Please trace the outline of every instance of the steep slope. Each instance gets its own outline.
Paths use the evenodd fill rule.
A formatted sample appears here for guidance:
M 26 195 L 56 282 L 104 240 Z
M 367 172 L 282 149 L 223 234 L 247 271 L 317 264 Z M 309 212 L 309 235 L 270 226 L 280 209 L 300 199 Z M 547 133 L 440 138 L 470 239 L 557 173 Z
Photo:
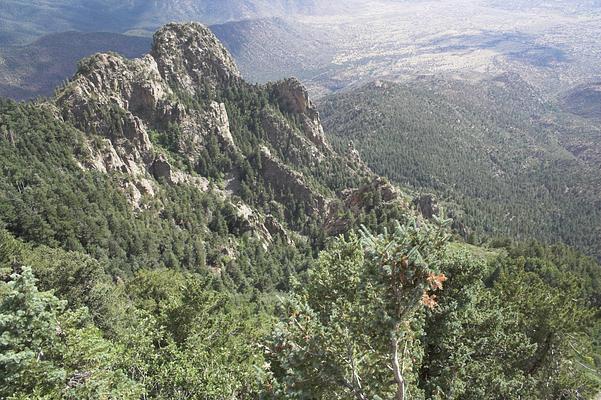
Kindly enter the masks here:
M 509 398 L 593 397 L 599 385 L 594 372 L 600 365 L 597 334 L 589 328 L 601 284 L 598 264 L 564 247 L 546 248 L 535 243 L 487 250 L 451 240 L 445 217 L 428 223 L 416 213 L 400 190 L 372 173 L 352 146 L 337 153 L 325 138 L 318 111 L 296 78 L 255 86 L 244 81 L 229 53 L 210 31 L 198 24 L 169 24 L 156 33 L 150 54 L 131 60 L 113 53 L 95 55 L 82 61 L 75 76 L 50 99 L 24 103 L 0 99 L 0 342 L 0 398 L 113 398 L 126 400 L 187 398 L 211 400 L 273 398 L 392 398 L 406 387 L 412 398 L 431 398 L 449 393 L 454 398 L 482 400 L 482 393 Z M 437 210 L 430 197 L 424 196 L 415 201 L 428 218 Z M 413 361 L 395 372 L 387 366 L 400 363 L 399 349 Z M 361 223 L 381 236 L 364 230 L 362 237 L 347 231 Z M 323 252 L 325 236 L 348 232 L 331 241 Z
M 326 99 L 320 106 L 327 130 L 337 148 L 344 148 L 351 139 L 362 157 L 374 171 L 400 184 L 411 186 L 417 190 L 437 193 L 464 210 L 463 220 L 476 232 L 520 238 L 534 237 L 549 242 L 564 242 L 580 248 L 597 257 L 601 256 L 600 227 L 601 217 L 599 164 L 592 162 L 591 154 L 578 154 L 569 145 L 572 128 L 561 123 L 534 90 L 514 76 L 509 75 L 476 84 L 459 81 L 436 80 L 427 78 L 406 84 L 374 83 L 353 91 Z
M 71 77 L 75 73 L 77 61 L 94 53 L 112 51 L 129 58 L 138 57 L 147 52 L 150 47 L 150 38 L 107 33 L 64 32 L 64 33 L 46 35 L 30 44 L 19 46 L 8 46 L 0 47 L 0 96 L 21 100 L 41 96 L 51 96 L 55 88 Z
M 335 52 L 333 46 L 334 37 L 320 33 L 319 29 L 292 20 L 279 18 L 265 18 L 230 22 L 211 26 L 211 29 L 230 51 L 236 60 L 242 71 L 245 78 L 254 81 L 263 82 L 293 75 L 305 80 L 317 75 L 332 62 Z
M 406 212 L 408 205 L 400 193 L 374 175 L 354 157 L 337 154 L 326 141 L 319 116 L 304 87 L 294 78 L 259 86 L 244 82 L 230 54 L 208 29 L 198 24 L 170 24 L 156 32 L 150 54 L 132 61 L 114 53 L 98 54 L 81 61 L 76 75 L 47 102 L 19 104 L 4 100 L 0 114 L 0 137 L 4 171 L 0 187 L 0 221 L 14 234 L 24 240 L 86 252 L 99 259 L 107 259 L 114 271 L 128 272 L 143 266 L 179 267 L 195 271 L 210 270 L 233 288 L 284 288 L 290 276 L 305 268 L 328 235 L 342 232 L 358 223 L 379 224 Z
M 567 110 L 577 115 L 587 118 L 601 120 L 601 82 L 581 85 L 569 91 L 563 97 L 563 102 Z

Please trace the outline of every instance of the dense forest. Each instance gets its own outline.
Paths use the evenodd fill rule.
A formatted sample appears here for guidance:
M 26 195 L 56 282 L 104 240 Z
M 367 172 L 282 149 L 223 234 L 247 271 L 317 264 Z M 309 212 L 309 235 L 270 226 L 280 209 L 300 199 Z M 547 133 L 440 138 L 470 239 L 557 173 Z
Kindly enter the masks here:
M 477 83 L 430 78 L 399 84 L 383 82 L 369 84 L 358 89 L 327 98 L 320 105 L 326 131 L 336 148 L 345 149 L 350 142 L 374 171 L 418 192 L 435 194 L 453 208 L 471 230 L 476 241 L 492 236 L 506 236 L 522 240 L 533 238 L 549 243 L 562 242 L 578 248 L 594 257 L 601 258 L 601 205 L 599 201 L 601 189 L 597 159 L 589 157 L 586 143 L 574 143 L 587 132 L 582 124 L 570 123 L 571 119 L 553 109 L 541 99 L 539 94 L 513 74 Z
M 352 153 L 335 152 L 323 137 L 318 115 L 298 82 L 291 80 L 265 85 L 250 85 L 219 65 L 229 63 L 219 47 L 202 52 L 206 58 L 195 61 L 214 75 L 184 87 L 196 76 L 164 73 L 172 66 L 186 66 L 186 61 L 161 58 L 157 43 L 166 34 L 170 46 L 181 37 L 185 54 L 193 54 L 197 43 L 215 43 L 198 25 L 172 26 L 156 36 L 152 59 L 129 61 L 107 54 L 82 61 L 77 75 L 51 98 L 28 103 L 0 102 L 0 398 L 19 399 L 593 399 L 601 389 L 601 282 L 598 262 L 566 246 L 504 239 L 489 240 L 486 247 L 465 243 L 443 211 L 426 218 L 413 206 L 411 195 L 370 172 Z M 164 98 L 139 104 L 128 96 L 138 73 Z M 106 78 L 106 93 L 86 89 Z M 165 69 L 159 79 L 146 65 Z
M 598 265 L 567 250 L 529 244 L 491 250 L 484 257 L 463 245 L 448 243 L 444 228 L 407 221 L 392 233 L 374 236 L 366 232 L 336 239 L 321 254 L 307 275 L 295 278 L 291 293 L 265 291 L 246 294 L 221 288 L 213 274 L 163 268 L 143 268 L 131 274 L 111 275 L 105 263 L 82 253 L 22 243 L 3 230 L 1 239 L 2 297 L 0 304 L 2 347 L 0 392 L 3 398 L 130 398 L 201 399 L 262 398 L 393 398 L 401 389 L 389 367 L 394 353 L 406 398 L 497 399 L 501 398 L 550 399 L 592 398 L 599 388 L 599 294 Z

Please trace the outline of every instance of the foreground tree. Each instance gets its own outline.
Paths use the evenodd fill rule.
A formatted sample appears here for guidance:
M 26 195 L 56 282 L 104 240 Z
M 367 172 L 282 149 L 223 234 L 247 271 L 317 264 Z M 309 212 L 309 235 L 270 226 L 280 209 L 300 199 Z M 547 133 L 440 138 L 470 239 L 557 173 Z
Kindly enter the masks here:
M 285 304 L 286 314 L 274 331 L 266 353 L 274 379 L 267 395 L 280 398 L 296 398 L 347 399 L 351 397 L 361 400 L 384 398 L 405 399 L 422 397 L 416 383 L 416 367 L 420 364 L 421 352 L 419 343 L 423 322 L 423 308 L 436 306 L 436 296 L 433 292 L 442 288 L 445 277 L 440 271 L 448 238 L 444 228 L 450 221 L 439 219 L 433 226 L 412 221 L 402 226 L 398 223 L 395 232 L 375 236 L 365 231 L 361 239 L 353 234 L 349 239 L 340 239 L 328 250 L 322 253 L 317 267 L 310 272 L 307 285 L 297 290 Z
M 422 340 L 424 352 L 419 379 L 426 398 L 434 400 L 457 400 L 532 399 L 532 379 L 520 369 L 523 360 L 531 358 L 537 347 L 521 330 L 519 324 L 520 314 L 512 306 L 517 300 L 509 298 L 501 299 L 493 289 L 485 286 L 484 281 L 489 274 L 487 265 L 461 250 L 450 252 L 445 262 L 444 270 L 448 279 L 439 297 L 436 309 L 427 312 Z
M 262 325 L 268 322 L 259 306 L 253 306 L 244 298 L 209 289 L 210 281 L 206 278 L 196 274 L 161 269 L 157 270 L 142 270 L 124 285 L 132 305 L 129 311 L 131 325 L 124 326 L 117 339 L 127 348 L 125 360 L 135 380 L 144 383 L 147 398 L 160 399 L 199 399 L 210 400 L 233 399 L 255 399 L 261 378 L 257 373 L 263 363 L 261 351 L 253 344 L 266 334 Z
M 142 392 L 140 386 L 128 378 L 120 361 L 123 349 L 104 339 L 98 329 L 91 324 L 89 315 L 85 307 L 75 311 L 66 309 L 66 302 L 58 299 L 50 292 L 39 292 L 36 286 L 36 280 L 29 267 L 23 267 L 22 272 L 12 274 L 9 281 L 0 285 L 0 397 L 10 399 L 52 399 L 61 398 L 70 399 L 91 398 L 114 399 L 138 399 Z
M 526 259 L 521 257 L 503 265 L 493 291 L 502 304 L 507 304 L 508 311 L 515 314 L 518 331 L 525 336 L 535 349 L 531 356 L 520 360 L 518 367 L 523 374 L 532 380 L 531 399 L 573 399 L 594 398 L 599 394 L 601 373 L 595 369 L 594 362 L 589 358 L 595 352 L 591 347 L 595 339 L 591 335 L 591 328 L 599 319 L 599 310 L 588 307 L 583 296 L 582 281 L 570 272 L 562 271 L 550 262 L 540 259 Z

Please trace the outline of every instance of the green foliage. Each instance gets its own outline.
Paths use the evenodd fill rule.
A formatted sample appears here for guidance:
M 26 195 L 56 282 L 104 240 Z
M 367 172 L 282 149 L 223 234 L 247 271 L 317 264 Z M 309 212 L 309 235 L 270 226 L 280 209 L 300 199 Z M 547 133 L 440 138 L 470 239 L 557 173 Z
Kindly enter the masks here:
M 54 360 L 62 355 L 58 351 L 60 344 L 60 339 L 57 333 L 59 326 L 56 320 L 57 316 L 64 310 L 65 304 L 47 292 L 38 292 L 30 269 L 25 268 L 22 275 L 14 274 L 6 285 L 0 307 L 0 336 L 2 340 L 1 348 L 0 369 L 3 378 L 0 387 L 0 395 L 7 397 L 14 395 L 22 395 L 33 392 L 34 388 L 44 394 L 57 389 L 66 378 L 67 372 L 55 364 Z M 22 391 L 15 393 L 15 388 Z
M 439 274 L 447 236 L 441 228 L 418 224 L 414 221 L 404 226 L 398 225 L 394 233 L 374 236 L 366 232 L 362 241 L 352 234 L 348 240 L 342 238 L 322 254 L 316 268 L 310 271 L 307 284 L 287 301 L 282 319 L 274 331 L 269 347 L 268 357 L 275 380 L 273 394 L 276 398 L 309 398 L 344 399 L 353 397 L 358 399 L 379 398 L 421 398 L 416 372 L 422 355 L 419 341 L 422 331 L 424 306 L 433 306 L 435 301 L 432 292 L 442 287 L 444 276 Z
M 59 300 L 51 292 L 39 292 L 35 284 L 35 279 L 29 267 L 24 267 L 22 273 L 14 273 L 4 289 L 0 305 L 0 332 L 1 344 L 0 369 L 2 377 L 0 381 L 0 395 L 4 398 L 17 398 L 33 396 L 39 398 L 113 398 L 134 399 L 140 397 L 141 387 L 129 379 L 119 365 L 119 355 L 123 350 L 102 338 L 101 332 L 87 321 L 87 310 L 66 311 L 66 301 Z
M 529 342 L 536 345 L 536 349 L 530 357 L 524 357 L 521 361 L 521 369 L 534 380 L 533 398 L 576 398 L 580 395 L 587 397 L 596 394 L 594 382 L 583 373 L 584 371 L 573 357 L 574 351 L 586 353 L 591 339 L 588 333 L 592 323 L 593 313 L 584 306 L 584 301 L 576 280 L 569 273 L 557 274 L 551 282 L 544 271 L 525 272 L 522 259 L 518 261 L 502 272 L 494 287 L 494 292 L 501 302 L 510 306 L 508 311 L 516 313 L 519 332 L 526 336 Z
M 228 398 L 253 398 L 264 378 L 257 372 L 263 363 L 261 353 L 256 344 L 266 333 L 271 321 L 266 315 L 267 306 L 260 299 L 251 304 L 247 298 L 213 290 L 211 280 L 196 274 L 164 270 L 140 271 L 130 280 L 110 285 L 89 274 L 76 283 L 102 289 L 110 296 L 102 305 L 91 302 L 96 308 L 93 319 L 87 309 L 57 298 L 50 292 L 39 292 L 30 267 L 23 267 L 21 273 L 13 273 L 8 281 L 0 285 L 0 372 L 0 395 L 4 398 L 74 398 L 137 399 L 141 396 L 170 399 L 185 398 L 221 399 Z M 20 257 L 31 260 L 37 260 L 36 252 L 6 236 L 1 243 L 3 250 L 5 242 L 20 248 Z M 70 276 L 81 270 L 60 260 L 64 253 L 57 252 L 57 276 Z M 46 285 L 53 281 L 62 290 L 68 289 L 70 281 L 62 282 L 45 279 Z M 74 292 L 63 291 L 67 298 L 78 292 Z M 75 259 L 87 259 L 75 253 Z M 44 265 L 52 263 L 50 258 Z
M 463 253 L 452 253 L 443 268 L 449 279 L 439 299 L 439 307 L 429 313 L 426 321 L 424 341 L 425 355 L 420 374 L 420 379 L 428 397 L 450 399 L 493 399 L 500 398 L 549 399 L 590 398 L 598 391 L 600 374 L 593 372 L 597 367 L 592 358 L 587 356 L 599 352 L 591 346 L 596 334 L 591 328 L 595 323 L 594 311 L 587 307 L 588 300 L 575 275 L 554 265 L 551 259 L 531 259 L 526 263 L 524 258 L 502 257 L 492 263 L 494 273 L 490 275 L 491 268 Z M 546 267 L 534 269 L 526 265 L 534 263 Z
M 120 340 L 124 343 L 135 379 L 145 384 L 147 395 L 153 398 L 177 399 L 190 398 L 220 399 L 229 398 L 251 398 L 256 391 L 259 378 L 256 374 L 257 369 L 262 363 L 262 358 L 254 343 L 263 333 L 263 325 L 267 322 L 258 306 L 249 305 L 245 299 L 235 299 L 225 293 L 220 293 L 207 288 L 209 282 L 194 274 L 182 274 L 167 270 L 141 271 L 126 285 L 126 291 L 133 302 L 133 327 L 127 327 Z
M 270 87 L 234 82 L 227 88 L 204 87 L 203 97 L 174 92 L 172 99 L 191 112 L 205 110 L 213 99 L 225 103 L 236 148 L 209 134 L 198 152 L 185 153 L 182 149 L 197 146 L 182 127 L 171 124 L 152 127 L 151 141 L 173 166 L 197 178 L 199 174 L 211 180 L 207 192 L 191 185 L 152 180 L 154 194 L 133 201 L 129 188 L 141 182 L 126 174 L 93 172 L 80 166 L 89 161 L 90 146 L 101 146 L 103 141 L 92 128 L 85 134 L 60 119 L 44 104 L 18 104 L 0 99 L 0 350 L 0 398 L 229 399 L 282 398 L 301 399 L 402 399 L 591 398 L 600 390 L 601 336 L 598 263 L 566 247 L 491 239 L 492 250 L 461 244 L 449 245 L 448 220 L 435 218 L 433 223 L 413 218 L 403 202 L 385 202 L 372 177 L 364 177 L 343 157 L 333 154 L 317 162 L 295 141 L 304 143 L 303 118 L 279 103 Z M 497 226 L 498 212 L 508 205 L 525 214 L 522 202 L 549 198 L 539 192 L 520 197 L 529 187 L 513 191 L 500 204 L 485 197 L 508 186 L 491 184 L 487 195 L 457 167 L 476 168 L 480 164 L 451 157 L 451 165 L 432 165 L 433 171 L 450 175 L 458 187 L 466 185 L 488 209 L 474 212 L 469 201 L 467 215 L 487 232 Z M 449 142 L 444 155 L 404 146 L 409 155 L 386 166 L 404 165 L 419 184 L 443 191 L 447 188 L 418 167 L 460 151 Z M 312 189 L 303 197 L 285 184 L 273 185 L 264 177 L 268 161 L 261 154 L 265 146 Z M 99 111 L 106 125 L 119 134 L 125 110 L 115 106 Z M 361 185 L 354 206 L 331 200 L 335 193 Z M 328 221 L 324 221 L 314 194 L 328 197 Z M 265 115 L 275 119 L 285 136 L 266 131 Z M 585 224 L 581 233 L 564 237 L 576 240 L 589 234 L 594 245 L 594 227 Z M 328 240 L 326 226 L 344 235 L 332 242 Z M 554 231 L 544 220 L 540 228 L 544 240 Z M 273 304 L 276 295 L 284 298 L 282 310 L 276 314 Z M 252 225 L 264 222 L 272 241 L 260 236 L 266 232 Z M 475 177 L 495 182 L 485 170 L 478 170 Z M 407 127 L 418 129 L 423 122 L 412 116 Z M 365 225 L 362 238 L 348 230 Z M 483 261 L 457 251 L 466 247 Z M 252 218 L 244 218 L 245 202 L 253 211 Z M 559 180 L 548 193 L 559 193 Z M 429 142 L 431 135 L 411 139 Z
M 340 239 L 320 255 L 319 264 L 309 271 L 308 281 L 285 300 L 280 322 L 270 336 L 267 356 L 272 377 L 267 395 L 277 398 L 398 398 L 398 382 L 394 378 L 394 343 L 398 343 L 400 364 L 407 398 L 448 399 L 496 399 L 500 398 L 547 399 L 593 398 L 601 386 L 601 378 L 594 358 L 598 324 L 582 279 L 561 264 L 555 265 L 551 259 L 518 257 L 503 255 L 487 264 L 444 244 L 444 233 L 426 225 L 417 228 L 411 224 L 400 229 L 393 235 L 385 235 L 361 241 L 355 235 Z
M 518 322 L 519 314 L 508 305 L 516 299 L 505 302 L 485 287 L 486 265 L 463 254 L 452 253 L 447 256 L 443 268 L 448 279 L 444 289 L 440 294 L 437 308 L 427 314 L 425 329 L 425 334 L 422 338 L 425 354 L 420 373 L 420 384 L 424 389 L 427 398 L 438 399 L 493 399 L 526 396 L 530 382 L 529 378 L 523 374 L 520 366 L 523 360 L 532 356 L 536 349 L 536 344 L 530 343 L 524 333 L 520 332 Z
M 87 157 L 83 134 L 67 124 L 61 123 L 43 108 L 32 105 L 22 105 L 2 100 L 0 104 L 0 127 L 11 134 L 0 138 L 0 155 L 2 159 L 0 183 L 0 220 L 9 231 L 25 241 L 88 254 L 95 259 L 108 264 L 107 271 L 112 274 L 129 274 L 143 267 L 150 268 L 170 267 L 199 272 L 206 271 L 209 266 L 223 269 L 223 282 L 231 288 L 244 288 L 259 287 L 263 290 L 288 286 L 289 274 L 271 266 L 283 264 L 293 271 L 302 270 L 308 262 L 302 244 L 297 247 L 276 246 L 269 252 L 262 251 L 263 241 L 253 236 L 242 239 L 250 227 L 235 215 L 229 203 L 213 192 L 206 193 L 192 186 L 159 184 L 155 198 L 143 198 L 143 210 L 134 210 L 121 186 L 130 178 L 117 175 L 113 176 L 82 170 L 75 157 Z M 235 248 L 234 256 L 224 266 L 222 252 Z M 84 301 L 79 295 L 73 294 L 70 301 Z M 215 155 L 225 157 L 216 143 Z M 248 263 L 251 259 L 259 273 L 255 273 Z M 35 264 L 44 269 L 43 257 Z M 238 264 L 238 260 L 247 260 L 245 265 Z M 82 260 L 82 268 L 91 262 Z M 269 269 L 272 274 L 262 274 Z M 264 204 L 271 199 L 263 199 Z
M 520 398 L 591 398 L 601 386 L 595 363 L 595 318 L 592 313 L 586 273 L 569 271 L 570 252 L 532 250 L 529 258 L 517 254 L 518 246 L 488 265 L 446 245 L 446 232 L 422 222 L 401 225 L 391 234 L 342 237 L 321 253 L 318 264 L 309 270 L 306 280 L 286 299 L 279 324 L 272 326 L 271 309 L 261 297 L 233 295 L 212 289 L 219 278 L 168 269 L 142 270 L 124 281 L 106 281 L 99 265 L 81 254 L 45 248 L 29 248 L 1 230 L 0 263 L 18 271 L 0 285 L 1 395 L 6 398 L 179 398 L 257 398 L 260 392 L 266 398 L 391 398 L 399 390 L 392 371 L 395 347 L 407 398 L 473 399 Z M 23 259 L 36 264 L 44 286 L 53 286 L 74 304 L 58 299 L 51 293 L 39 290 L 29 267 L 19 268 Z M 89 295 L 97 291 L 108 296 L 102 302 Z M 259 344 L 266 335 L 268 351 L 264 354 Z M 557 265 L 544 254 L 554 254 Z M 82 306 L 94 307 L 92 315 Z
M 320 107 L 325 127 L 334 146 L 341 151 L 346 151 L 349 141 L 353 142 L 361 157 L 374 171 L 398 184 L 418 191 L 433 192 L 457 210 L 462 210 L 461 219 L 478 236 L 502 235 L 521 240 L 533 238 L 549 243 L 561 242 L 577 248 L 594 257 L 601 257 L 599 192 L 601 184 L 596 166 L 578 157 L 578 152 L 568 149 L 581 148 L 582 144 L 565 145 L 583 132 L 584 127 L 571 127 L 562 114 L 555 114 L 537 100 L 539 94 L 515 76 L 472 84 L 461 81 L 426 79 L 404 84 L 387 83 L 381 86 L 370 84 L 356 90 L 326 98 Z

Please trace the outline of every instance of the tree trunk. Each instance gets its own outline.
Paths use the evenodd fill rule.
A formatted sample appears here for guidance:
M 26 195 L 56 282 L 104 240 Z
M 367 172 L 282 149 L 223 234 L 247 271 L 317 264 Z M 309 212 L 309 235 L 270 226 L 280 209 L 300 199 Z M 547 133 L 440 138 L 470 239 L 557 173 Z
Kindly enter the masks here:
M 397 392 L 394 400 L 404 400 L 405 390 L 405 382 L 402 373 L 401 367 L 399 363 L 398 354 L 398 342 L 395 335 L 393 333 L 391 340 L 392 366 L 394 374 L 395 381 L 397 385 Z

